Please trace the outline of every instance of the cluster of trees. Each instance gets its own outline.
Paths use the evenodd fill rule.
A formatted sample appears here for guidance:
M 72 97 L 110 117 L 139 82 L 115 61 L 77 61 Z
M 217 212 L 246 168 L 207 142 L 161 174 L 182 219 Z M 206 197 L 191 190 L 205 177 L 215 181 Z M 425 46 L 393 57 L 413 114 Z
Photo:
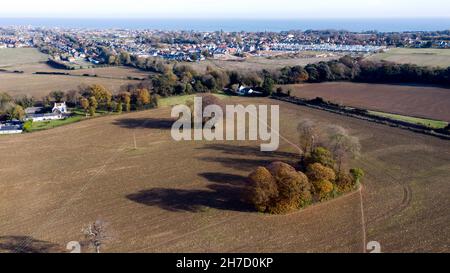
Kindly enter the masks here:
M 304 82 L 309 82 L 313 83 L 331 81 L 354 81 L 365 82 L 388 83 L 420 83 L 431 84 L 450 85 L 450 67 L 445 69 L 441 68 L 424 67 L 411 64 L 400 64 L 384 61 L 378 62 L 366 60 L 362 58 L 353 58 L 348 55 L 337 60 L 333 60 L 328 62 L 321 62 L 314 64 L 309 64 L 304 67 L 300 66 L 286 67 L 274 72 L 263 72 L 266 76 L 272 78 L 277 84 L 294 84 Z
M 0 121 L 3 120 L 13 120 L 11 119 L 23 120 L 25 117 L 25 113 L 24 109 L 27 107 L 28 103 L 26 100 L 22 101 L 23 100 L 17 100 L 13 99 L 10 95 L 4 92 L 0 92 Z
M 103 85 L 95 84 L 90 86 L 83 86 L 79 88 L 78 92 L 70 91 L 64 95 L 69 103 L 74 107 L 79 107 L 84 109 L 85 113 L 94 116 L 97 110 L 121 113 L 124 111 L 129 112 L 135 110 L 142 110 L 152 108 L 157 106 L 157 96 L 153 96 L 147 88 L 136 86 L 127 86 L 127 89 L 114 95 L 107 89 Z
M 158 106 L 158 95 L 152 95 L 148 88 L 141 84 L 124 86 L 121 92 L 114 94 L 104 86 L 97 84 L 91 85 L 80 85 L 77 90 L 70 90 L 66 92 L 60 91 L 52 91 L 38 102 L 34 97 L 28 96 L 22 96 L 15 98 L 6 93 L 0 93 L 0 120 L 9 120 L 13 119 L 22 120 L 25 118 L 25 108 L 36 106 L 44 107 L 45 112 L 50 111 L 55 102 L 61 102 L 65 101 L 69 107 L 84 109 L 86 115 L 94 116 L 97 111 L 115 112 L 120 113 L 124 111 L 128 112 L 138 110 L 149 109 Z
M 204 73 L 200 73 L 188 65 L 177 63 L 173 65 L 165 65 L 163 71 L 153 77 L 148 81 L 144 81 L 138 85 L 143 85 L 154 93 L 164 97 L 168 96 L 198 93 L 207 93 L 220 91 L 226 88 L 230 88 L 235 90 L 241 85 L 261 88 L 268 96 L 273 91 L 275 82 L 271 79 L 259 74 L 255 72 L 243 72 L 218 70 L 208 66 Z
M 313 203 L 327 200 L 357 189 L 364 174 L 363 170 L 358 168 L 347 169 L 350 160 L 358 155 L 360 148 L 358 139 L 350 135 L 344 128 L 336 126 L 320 126 L 310 120 L 303 120 L 298 124 L 299 146 L 302 151 L 299 162 L 294 166 L 281 162 L 275 162 L 266 167 L 259 167 L 249 175 L 249 186 L 247 200 L 260 212 L 276 214 L 287 213 L 307 206 Z

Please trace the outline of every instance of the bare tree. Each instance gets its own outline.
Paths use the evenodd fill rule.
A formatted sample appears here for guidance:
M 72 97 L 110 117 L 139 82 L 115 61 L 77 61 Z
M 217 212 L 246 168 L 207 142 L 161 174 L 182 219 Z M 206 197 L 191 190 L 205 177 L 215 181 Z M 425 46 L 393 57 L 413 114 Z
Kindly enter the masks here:
M 360 153 L 361 147 L 360 143 L 358 138 L 350 135 L 347 130 L 339 126 L 331 125 L 326 128 L 325 132 L 328 138 L 327 145 L 329 149 L 332 153 L 337 165 L 337 170 L 340 174 L 343 165 L 347 163 L 349 159 L 358 157 Z
M 102 221 L 98 220 L 94 222 L 83 228 L 82 231 L 85 237 L 85 243 L 90 247 L 94 248 L 96 253 L 100 253 L 100 249 L 105 243 L 108 238 L 107 234 L 106 233 L 106 224 Z
M 303 119 L 298 123 L 297 130 L 299 137 L 299 145 L 302 151 L 303 151 L 303 155 L 301 156 L 304 156 L 309 153 L 311 153 L 313 149 L 314 149 L 318 142 L 319 135 L 319 131 L 316 125 L 312 120 L 308 119 Z

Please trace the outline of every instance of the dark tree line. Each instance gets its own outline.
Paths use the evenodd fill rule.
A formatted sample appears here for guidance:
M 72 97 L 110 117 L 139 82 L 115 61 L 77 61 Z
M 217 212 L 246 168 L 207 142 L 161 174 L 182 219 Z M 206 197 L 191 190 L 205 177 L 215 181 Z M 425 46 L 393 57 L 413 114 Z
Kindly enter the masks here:
M 365 60 L 361 58 L 354 58 L 347 56 L 340 59 L 327 62 L 320 62 L 316 64 L 309 64 L 304 67 L 300 66 L 286 67 L 278 71 L 270 73 L 266 71 L 266 75 L 272 78 L 277 84 L 294 84 L 304 82 L 312 82 L 310 83 L 333 81 L 351 81 L 375 83 L 407 83 L 430 84 L 436 84 L 446 86 L 450 86 L 450 68 L 438 68 L 418 66 L 413 64 L 399 64 L 385 61 L 377 62 Z

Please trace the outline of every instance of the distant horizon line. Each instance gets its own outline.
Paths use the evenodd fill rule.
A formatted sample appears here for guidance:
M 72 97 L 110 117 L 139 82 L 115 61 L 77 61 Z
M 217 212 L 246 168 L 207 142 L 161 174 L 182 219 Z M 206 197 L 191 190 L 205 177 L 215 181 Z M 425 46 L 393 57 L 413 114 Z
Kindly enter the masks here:
M 151 15 L 139 17 L 113 17 L 113 15 L 110 17 L 99 17 L 69 16 L 65 17 L 63 16 L 59 17 L 51 16 L 6 16 L 0 15 L 0 19 L 79 19 L 102 20 L 120 20 L 124 19 L 131 20 L 195 20 L 236 20 L 259 21 L 271 20 L 282 21 L 290 21 L 313 20 L 367 20 L 388 19 L 395 20 L 416 19 L 425 20 L 434 19 L 432 20 L 441 19 L 450 19 L 450 16 L 434 17 L 367 17 L 314 17 L 292 18 L 278 18 L 274 17 L 270 18 L 263 18 L 241 17 L 213 17 L 209 18 L 205 17 L 200 18 L 196 17 L 152 17 Z

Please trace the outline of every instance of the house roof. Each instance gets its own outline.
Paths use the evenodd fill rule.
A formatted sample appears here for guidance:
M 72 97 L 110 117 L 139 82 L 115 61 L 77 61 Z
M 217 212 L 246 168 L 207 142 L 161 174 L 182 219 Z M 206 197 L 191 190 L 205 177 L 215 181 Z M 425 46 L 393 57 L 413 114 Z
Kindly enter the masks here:
M 10 131 L 21 130 L 20 126 L 12 125 L 8 125 L 6 126 L 2 126 L 0 127 L 0 131 Z
M 32 114 L 40 111 L 44 108 L 40 107 L 29 107 L 25 109 L 25 113 L 28 114 Z

